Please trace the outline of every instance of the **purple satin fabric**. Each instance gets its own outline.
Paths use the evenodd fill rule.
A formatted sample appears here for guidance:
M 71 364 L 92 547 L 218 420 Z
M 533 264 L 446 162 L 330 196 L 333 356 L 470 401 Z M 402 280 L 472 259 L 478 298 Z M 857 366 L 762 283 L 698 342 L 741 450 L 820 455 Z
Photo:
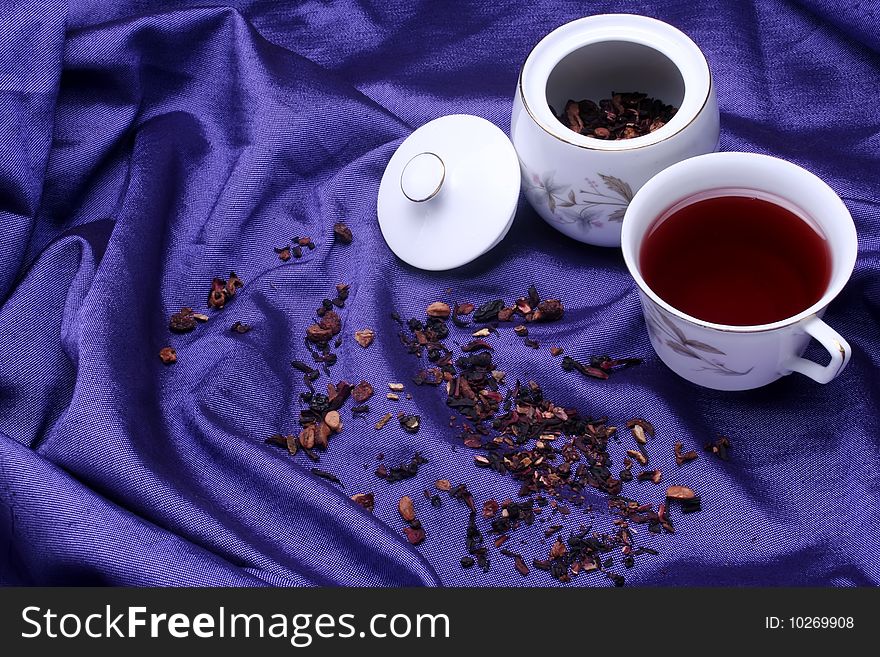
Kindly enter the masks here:
M 508 328 L 499 335 L 496 361 L 511 379 L 539 380 L 549 398 L 619 424 L 633 416 L 649 417 L 659 429 L 651 449 L 655 465 L 703 494 L 703 512 L 678 517 L 676 535 L 655 537 L 641 528 L 637 541 L 661 552 L 640 557 L 635 568 L 614 567 L 633 585 L 876 585 L 880 579 L 878 321 L 880 317 L 880 105 L 880 8 L 874 3 L 844 5 L 826 0 L 767 0 L 710 5 L 696 2 L 486 3 L 249 2 L 198 8 L 184 2 L 21 0 L 0 4 L 0 522 L 0 584 L 229 585 L 543 585 L 555 582 L 543 572 L 524 578 L 493 547 L 491 573 L 462 569 L 467 510 L 448 497 L 434 510 L 421 495 L 438 477 L 468 484 L 478 502 L 518 498 L 513 479 L 479 469 L 448 426 L 449 412 L 440 389 L 412 386 L 413 400 L 385 404 L 383 388 L 388 381 L 409 381 L 421 365 L 403 351 L 389 311 L 418 317 L 431 300 L 512 300 L 534 282 L 542 294 L 564 300 L 566 320 L 531 329 L 542 350 L 528 349 Z M 425 273 L 404 265 L 387 249 L 376 223 L 376 195 L 383 168 L 401 140 L 426 121 L 450 113 L 476 113 L 507 131 L 518 68 L 533 45 L 551 29 L 583 15 L 613 11 L 647 14 L 676 25 L 696 41 L 711 62 L 722 114 L 722 149 L 761 152 L 786 158 L 820 175 L 843 197 L 859 228 L 859 258 L 852 280 L 825 316 L 853 345 L 852 363 L 839 379 L 824 387 L 795 374 L 759 391 L 720 393 L 695 387 L 672 374 L 651 351 L 634 286 L 618 251 L 585 246 L 556 234 L 522 201 L 509 237 L 477 262 L 448 273 Z M 296 430 L 302 380 L 289 361 L 309 358 L 301 339 L 315 309 L 339 281 L 352 285 L 334 380 L 371 380 L 378 392 L 367 420 L 349 418 L 319 465 L 343 479 L 345 490 L 310 473 L 311 461 L 263 444 L 269 434 Z M 204 312 L 210 279 L 238 272 L 246 286 L 229 306 L 191 334 L 170 336 L 167 317 L 185 304 Z M 645 363 L 601 382 L 562 372 L 545 347 L 553 345 L 580 359 L 596 353 L 644 357 Z M 728 463 L 705 456 L 677 471 L 671 444 L 698 448 L 722 432 L 735 443 Z M 416 479 L 389 485 L 372 474 L 380 451 L 391 466 L 417 450 L 429 458 Z M 396 506 L 403 493 L 414 498 L 428 537 L 417 549 L 406 544 Z M 421 412 L 423 428 L 413 437 L 392 424 L 379 433 L 371 426 L 387 408 Z M 538 524 L 514 531 L 510 545 L 528 558 L 545 557 L 549 546 Z M 272 249 L 304 234 L 318 245 L 301 259 L 282 264 Z M 664 487 L 632 482 L 623 494 L 657 503 Z M 332 241 L 332 224 L 341 219 L 352 225 L 356 241 L 346 248 Z M 603 494 L 591 493 L 597 530 L 611 529 Z M 379 337 L 367 351 L 349 338 L 354 330 L 370 325 Z M 374 515 L 351 503 L 348 495 L 370 491 L 377 497 Z M 178 349 L 179 363 L 165 368 L 156 355 L 166 343 Z M 564 534 L 590 519 L 578 509 L 564 520 Z M 584 575 L 573 586 L 609 585 L 602 576 Z M 228 330 L 236 319 L 255 326 L 246 336 Z M 625 444 L 612 443 L 611 455 L 621 461 Z

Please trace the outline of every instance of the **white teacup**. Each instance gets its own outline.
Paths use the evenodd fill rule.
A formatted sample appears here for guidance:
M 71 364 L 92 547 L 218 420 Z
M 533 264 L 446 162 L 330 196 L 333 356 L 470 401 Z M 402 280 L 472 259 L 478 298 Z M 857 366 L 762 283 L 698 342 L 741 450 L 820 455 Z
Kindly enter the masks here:
M 854 223 L 845 205 L 830 187 L 813 174 L 790 162 L 759 154 L 727 152 L 703 155 L 684 160 L 660 172 L 639 189 L 627 209 L 622 227 L 622 248 L 625 262 L 638 287 L 652 345 L 663 362 L 679 375 L 699 385 L 720 390 L 742 390 L 760 387 L 792 372 L 799 372 L 821 383 L 827 383 L 839 375 L 850 359 L 851 349 L 847 341 L 821 319 L 828 305 L 841 291 L 853 271 L 857 254 L 857 238 Z M 639 258 L 643 239 L 655 222 L 670 208 L 692 197 L 703 196 L 715 191 L 719 197 L 734 192 L 740 195 L 753 194 L 788 208 L 815 226 L 825 236 L 831 255 L 831 276 L 825 292 L 816 303 L 793 316 L 770 324 L 742 326 L 716 324 L 693 317 L 668 304 L 647 285 L 640 271 Z M 812 336 L 830 353 L 831 361 L 824 366 L 800 357 Z

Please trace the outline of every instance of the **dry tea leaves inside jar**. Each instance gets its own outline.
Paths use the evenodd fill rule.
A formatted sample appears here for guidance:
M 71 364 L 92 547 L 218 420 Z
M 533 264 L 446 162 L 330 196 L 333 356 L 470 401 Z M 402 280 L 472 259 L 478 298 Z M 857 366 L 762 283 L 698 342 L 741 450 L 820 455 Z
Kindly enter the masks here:
M 587 99 L 579 101 L 569 100 L 566 104 L 563 114 L 556 116 L 562 123 L 575 132 L 593 138 L 605 140 L 630 139 L 648 134 L 662 127 L 675 115 L 677 108 L 639 92 L 619 93 L 612 92 L 611 98 L 603 99 L 597 103 Z

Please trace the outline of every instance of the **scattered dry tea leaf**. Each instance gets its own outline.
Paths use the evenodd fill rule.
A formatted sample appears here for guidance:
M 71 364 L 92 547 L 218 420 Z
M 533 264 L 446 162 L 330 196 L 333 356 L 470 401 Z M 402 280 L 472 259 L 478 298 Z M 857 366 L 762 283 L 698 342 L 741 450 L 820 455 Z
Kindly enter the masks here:
M 350 228 L 343 222 L 336 222 L 333 228 L 335 239 L 344 244 L 350 244 L 353 240 L 353 234 Z
M 683 444 L 680 442 L 676 442 L 674 446 L 674 452 L 676 463 L 680 466 L 699 457 L 698 454 L 695 450 L 690 450 L 683 452 Z
M 169 322 L 169 330 L 175 333 L 186 333 L 196 329 L 196 323 L 193 310 L 188 307 L 184 307 L 179 311 L 171 315 Z
M 707 443 L 704 450 L 715 455 L 722 460 L 726 461 L 729 460 L 729 456 L 728 451 L 731 446 L 731 443 L 728 437 L 724 436 L 719 436 L 718 439 L 711 443 Z
M 222 309 L 227 301 L 227 297 L 225 293 L 225 281 L 220 278 L 216 277 L 212 279 L 211 288 L 208 299 L 208 305 L 217 310 Z
M 564 542 L 559 538 L 553 543 L 550 552 L 550 558 L 555 559 L 564 556 L 568 551 Z
M 653 424 L 646 420 L 641 418 L 635 418 L 628 421 L 625 426 L 631 430 L 638 425 L 646 435 L 652 438 L 655 436 L 655 430 Z
M 363 493 L 350 496 L 353 501 L 369 511 L 373 513 L 374 507 L 374 495 L 371 491 L 371 493 Z
M 351 393 L 354 400 L 359 404 L 361 404 L 369 399 L 373 395 L 374 391 L 373 387 L 368 381 L 363 380 L 356 386 L 355 386 Z
M 326 343 L 333 337 L 333 333 L 331 329 L 323 327 L 318 324 L 312 324 L 307 329 L 306 336 L 309 341 L 313 343 Z
M 413 545 L 420 545 L 425 539 L 426 535 L 424 529 L 421 527 L 416 528 L 410 527 L 405 527 L 403 530 L 409 543 Z
M 656 484 L 661 482 L 662 477 L 662 473 L 659 469 L 657 470 L 647 470 L 642 472 L 637 475 L 637 481 L 651 481 Z
M 560 355 L 564 352 L 563 348 L 557 347 L 551 347 L 549 351 L 550 351 L 551 355 L 555 357 Z
M 161 360 L 165 365 L 169 365 L 177 362 L 177 355 L 176 350 L 169 346 L 167 346 L 160 349 L 159 356 Z
M 564 316 L 564 307 L 561 301 L 557 299 L 548 299 L 541 302 L 535 310 L 525 318 L 529 321 L 540 322 L 547 322 L 559 320 Z

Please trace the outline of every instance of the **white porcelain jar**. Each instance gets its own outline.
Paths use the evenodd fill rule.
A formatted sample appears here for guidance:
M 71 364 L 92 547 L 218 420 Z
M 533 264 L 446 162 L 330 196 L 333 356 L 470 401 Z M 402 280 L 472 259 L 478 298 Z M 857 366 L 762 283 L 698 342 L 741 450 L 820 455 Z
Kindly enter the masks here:
M 521 166 L 522 188 L 528 200 L 541 217 L 559 231 L 579 241 L 602 246 L 620 246 L 623 215 L 635 192 L 653 175 L 680 160 L 718 150 L 719 113 L 709 67 L 704 55 L 692 40 L 671 25 L 643 16 L 620 14 L 590 16 L 565 24 L 544 37 L 529 54 L 521 71 L 512 111 L 511 136 Z M 568 100 L 609 98 L 612 92 L 640 92 L 679 108 L 670 121 L 648 135 L 622 140 L 603 140 L 578 134 L 559 121 L 551 108 L 562 112 Z

